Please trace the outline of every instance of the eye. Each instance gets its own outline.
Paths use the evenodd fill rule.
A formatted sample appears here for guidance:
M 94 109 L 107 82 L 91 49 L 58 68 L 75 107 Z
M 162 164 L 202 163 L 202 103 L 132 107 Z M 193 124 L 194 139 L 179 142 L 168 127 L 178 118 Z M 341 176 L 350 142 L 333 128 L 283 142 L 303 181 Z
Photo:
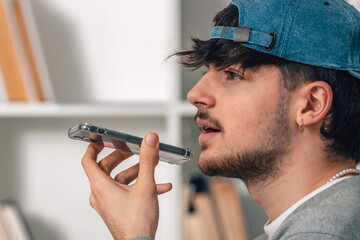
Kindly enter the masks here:
M 229 70 L 225 71 L 223 72 L 225 72 L 227 76 L 227 80 L 239 80 L 244 79 L 244 76 L 236 72 Z

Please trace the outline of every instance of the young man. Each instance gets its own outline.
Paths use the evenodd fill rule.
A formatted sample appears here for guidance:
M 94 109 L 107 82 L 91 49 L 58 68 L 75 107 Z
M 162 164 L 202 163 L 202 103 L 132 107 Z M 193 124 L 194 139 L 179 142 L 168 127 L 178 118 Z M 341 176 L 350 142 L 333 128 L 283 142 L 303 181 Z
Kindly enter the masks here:
M 195 69 L 204 66 L 209 69 L 188 94 L 189 101 L 198 108 L 196 123 L 202 131 L 199 140 L 202 152 L 199 158 L 199 167 L 205 174 L 239 178 L 244 181 L 253 199 L 261 205 L 269 217 L 269 221 L 265 226 L 265 234 L 257 239 L 360 239 L 360 177 L 355 165 L 359 162 L 360 144 L 360 37 L 360 13 L 342 0 L 233 0 L 228 7 L 219 13 L 214 19 L 215 26 L 208 41 L 194 40 L 193 50 L 178 53 L 184 66 Z M 111 170 L 128 157 L 117 150 L 97 164 L 96 159 L 101 148 L 91 143 L 82 161 L 92 188 L 90 203 L 102 217 L 115 239 L 154 239 L 158 220 L 158 206 L 157 195 L 171 190 L 171 184 L 157 185 L 154 180 L 154 168 L 157 163 L 158 147 L 158 136 L 150 132 L 144 139 L 140 154 L 140 164 L 123 171 L 113 179 L 109 177 Z M 133 186 L 126 185 L 137 178 Z

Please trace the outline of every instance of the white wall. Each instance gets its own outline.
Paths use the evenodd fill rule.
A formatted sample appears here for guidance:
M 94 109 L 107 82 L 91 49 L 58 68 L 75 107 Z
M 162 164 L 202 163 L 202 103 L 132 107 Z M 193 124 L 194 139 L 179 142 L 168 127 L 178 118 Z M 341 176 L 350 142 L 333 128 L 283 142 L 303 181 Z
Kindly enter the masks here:
M 349 2 L 351 4 L 360 11 L 360 1 L 358 0 L 347 0 L 347 2 Z
M 165 102 L 172 98 L 171 86 L 176 78 L 170 63 L 163 60 L 179 46 L 179 21 L 178 0 L 157 0 L 153 1 L 139 0 L 63 0 L 59 1 L 47 0 L 31 0 L 49 68 L 57 100 L 65 102 L 77 101 L 98 102 L 139 102 L 149 101 Z

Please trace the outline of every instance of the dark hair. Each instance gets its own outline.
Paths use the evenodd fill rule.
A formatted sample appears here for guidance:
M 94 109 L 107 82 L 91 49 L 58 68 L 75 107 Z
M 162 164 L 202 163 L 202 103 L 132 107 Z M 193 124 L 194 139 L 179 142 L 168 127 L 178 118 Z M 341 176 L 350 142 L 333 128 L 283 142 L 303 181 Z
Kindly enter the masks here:
M 219 39 L 212 39 L 204 41 L 199 39 L 193 38 L 193 46 L 191 50 L 178 52 L 174 54 L 180 57 L 180 63 L 184 66 L 194 70 L 200 67 L 212 65 L 219 69 L 223 69 L 234 64 L 241 64 L 243 69 L 256 67 L 264 65 L 273 65 L 279 68 L 282 74 L 281 83 L 286 90 L 293 91 L 302 85 L 307 82 L 319 81 L 323 81 L 329 84 L 333 92 L 333 100 L 331 108 L 327 115 L 329 121 L 328 125 L 323 124 L 320 131 L 325 145 L 324 151 L 335 155 L 336 159 L 339 157 L 354 159 L 358 164 L 360 155 L 360 127 L 358 126 L 360 122 L 360 79 L 355 78 L 346 71 L 335 70 L 298 63 L 264 53 L 253 50 L 231 40 Z M 217 14 L 214 19 L 214 26 L 237 26 L 238 22 L 238 12 L 237 7 L 233 5 L 229 6 Z

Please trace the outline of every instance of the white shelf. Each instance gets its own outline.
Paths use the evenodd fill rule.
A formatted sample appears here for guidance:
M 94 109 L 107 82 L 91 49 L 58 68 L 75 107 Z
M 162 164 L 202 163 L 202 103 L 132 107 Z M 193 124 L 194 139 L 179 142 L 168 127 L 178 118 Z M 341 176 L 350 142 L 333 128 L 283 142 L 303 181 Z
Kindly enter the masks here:
M 187 102 L 177 102 L 179 103 L 165 104 L 141 104 L 137 103 L 121 104 L 71 104 L 49 103 L 0 103 L 0 118 L 19 118 L 66 117 L 84 117 L 82 116 L 91 117 L 112 117 L 131 116 L 135 117 L 148 116 L 166 116 L 173 113 L 182 116 L 193 116 L 196 112 L 196 108 Z

